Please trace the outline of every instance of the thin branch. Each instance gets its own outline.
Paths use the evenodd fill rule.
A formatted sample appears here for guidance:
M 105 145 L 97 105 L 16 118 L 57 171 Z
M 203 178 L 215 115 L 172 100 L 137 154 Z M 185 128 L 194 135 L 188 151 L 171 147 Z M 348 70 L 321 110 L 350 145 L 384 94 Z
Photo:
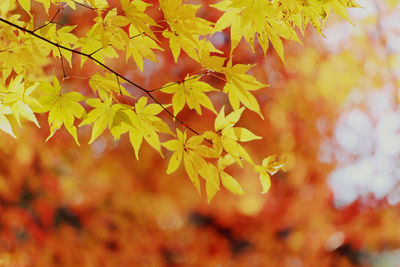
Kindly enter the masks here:
M 74 2 L 74 3 L 83 7 L 91 10 L 96 11 L 97 9 L 86 5 L 78 2 L 74 0 L 71 1 Z
M 52 45 L 59 48 L 59 49 L 63 49 L 79 55 L 84 56 L 90 59 L 115 75 L 125 81 L 142 91 L 157 104 L 168 114 L 173 118 L 192 132 L 197 135 L 201 135 L 199 133 L 184 122 L 176 117 L 173 113 L 166 108 L 163 104 L 152 95 L 150 91 L 136 83 L 123 76 L 105 64 L 96 59 L 90 55 L 82 52 L 59 44 L 45 38 L 37 34 L 33 31 L 20 26 L 2 18 L 0 18 L 0 21 L 22 31 L 27 33 Z
M 63 80 L 65 80 L 67 76 L 66 73 L 64 66 L 63 60 L 63 56 L 61 52 L 60 47 L 57 47 L 60 54 L 61 66 L 62 66 L 63 74 Z
M 50 21 L 47 23 L 46 23 L 32 31 L 35 32 L 44 27 L 45 27 L 50 24 L 53 23 L 55 19 L 62 9 L 64 9 L 64 7 L 59 7 L 57 11 Z
M 120 77 L 116 76 L 117 82 L 119 89 L 119 94 L 122 95 L 121 84 L 120 86 L 119 78 Z
M 215 77 L 216 78 L 225 82 L 227 82 L 225 78 L 219 76 L 215 73 L 210 71 L 208 74 L 211 76 Z

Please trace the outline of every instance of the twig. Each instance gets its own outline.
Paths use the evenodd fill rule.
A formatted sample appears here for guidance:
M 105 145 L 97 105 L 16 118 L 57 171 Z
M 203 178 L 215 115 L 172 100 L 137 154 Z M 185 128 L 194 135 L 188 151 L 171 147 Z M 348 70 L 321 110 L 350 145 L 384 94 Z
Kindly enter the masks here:
M 225 78 L 219 76 L 215 73 L 210 71 L 208 74 L 211 76 L 215 77 L 216 78 L 225 82 L 227 82 Z
M 122 92 L 119 80 L 119 78 L 120 77 L 116 76 L 117 82 L 119 89 L 119 94 L 122 95 Z
M 96 11 L 97 9 L 86 5 L 78 2 L 74 0 L 71 1 L 74 2 L 74 3 L 83 7 L 91 10 Z
M 65 70 L 63 60 L 63 56 L 61 52 L 60 47 L 57 47 L 59 51 L 60 55 L 61 64 L 63 72 L 63 80 L 66 79 L 67 76 Z
M 62 9 L 64 9 L 64 7 L 59 7 L 57 11 L 50 21 L 47 23 L 46 23 L 39 27 L 34 30 L 33 29 L 33 33 L 44 27 L 45 27 L 50 24 L 53 23 L 53 22 Z

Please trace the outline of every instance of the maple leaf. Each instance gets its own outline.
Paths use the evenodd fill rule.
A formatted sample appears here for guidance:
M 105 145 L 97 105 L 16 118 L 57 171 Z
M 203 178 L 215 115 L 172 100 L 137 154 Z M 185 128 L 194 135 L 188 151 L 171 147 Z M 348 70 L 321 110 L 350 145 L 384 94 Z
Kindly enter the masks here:
M 243 36 L 249 44 L 254 53 L 254 36 L 256 35 L 261 46 L 266 54 L 270 41 L 284 63 L 284 58 L 283 43 L 280 37 L 302 43 L 292 25 L 302 26 L 302 19 L 299 13 L 293 10 L 302 10 L 302 3 L 287 3 L 283 4 L 274 2 L 265 2 L 264 0 L 248 1 L 225 0 L 211 6 L 225 12 L 219 19 L 216 24 L 215 31 L 219 31 L 230 26 L 231 36 L 231 55 Z M 317 31 L 321 28 L 316 25 Z M 318 12 L 318 21 L 320 17 Z
M 256 80 L 253 76 L 246 74 L 246 72 L 253 66 L 249 65 L 239 64 L 232 65 L 232 61 L 230 60 L 227 65 L 223 72 L 225 74 L 227 82 L 224 87 L 223 91 L 228 94 L 229 99 L 230 103 L 234 110 L 239 109 L 240 103 L 256 113 L 262 118 L 264 118 L 260 110 L 259 104 L 255 98 L 249 91 L 257 90 L 264 87 L 269 86 L 266 84 L 264 84 Z
M 214 29 L 210 26 L 214 24 L 197 16 L 196 17 L 196 13 L 201 6 L 202 5 L 192 5 L 182 4 L 182 0 L 160 0 L 160 7 L 164 14 L 166 20 L 170 26 L 172 31 L 178 32 L 180 36 L 182 34 L 191 39 L 191 35 L 203 35 L 210 34 Z
M 16 137 L 12 129 L 12 127 L 6 115 L 8 115 L 12 114 L 11 110 L 9 108 L 4 106 L 5 105 L 0 104 L 0 128 L 1 130 L 15 138 L 17 138 Z
M 234 158 L 228 154 L 227 153 L 224 157 L 220 157 L 218 160 L 218 170 L 222 184 L 225 188 L 234 194 L 241 195 L 243 194 L 243 190 L 240 184 L 230 175 L 224 171 L 225 168 L 235 162 Z
M 118 80 L 115 75 L 108 73 L 107 73 L 103 76 L 98 73 L 95 73 L 89 80 L 89 84 L 91 87 L 94 93 L 97 93 L 100 97 L 101 99 L 105 100 L 109 98 L 112 93 L 120 94 L 133 98 L 129 92 L 122 86 L 120 85 Z
M 106 48 L 102 48 L 102 46 L 101 42 L 98 38 L 94 37 L 86 36 L 79 39 L 76 45 L 76 47 L 80 47 L 83 54 L 92 54 L 91 56 L 95 59 L 102 63 L 104 63 L 106 58 L 117 58 L 119 57 L 117 51 L 111 46 L 107 46 Z M 81 57 L 81 68 L 88 58 L 87 56 L 83 55 Z
M 163 156 L 161 149 L 161 144 L 157 132 L 172 134 L 167 124 L 160 119 L 161 118 L 156 117 L 163 109 L 160 105 L 156 104 L 151 104 L 147 105 L 147 97 L 141 97 L 135 105 L 135 109 L 136 113 L 131 116 L 132 123 L 135 129 L 142 134 L 143 138 L 155 149 Z
M 204 82 L 198 80 L 202 77 L 191 76 L 187 75 L 184 82 L 179 83 L 167 84 L 161 91 L 169 94 L 173 94 L 172 100 L 172 104 L 174 112 L 175 117 L 183 108 L 187 104 L 190 109 L 195 109 L 200 116 L 202 114 L 201 107 L 202 106 L 216 113 L 216 112 L 211 101 L 205 92 L 218 91 L 210 85 Z
M 18 124 L 21 126 L 20 118 L 21 116 L 28 120 L 34 122 L 40 129 L 40 127 L 32 109 L 33 108 L 39 108 L 40 104 L 37 100 L 30 96 L 39 84 L 37 83 L 33 84 L 32 86 L 26 87 L 24 81 L 22 83 L 23 75 L 19 75 L 11 80 L 7 89 L 1 86 L 0 89 L 0 93 L 4 95 L 1 101 L 4 109 L 7 105 L 15 118 Z
M 208 201 L 210 201 L 215 196 L 216 192 L 220 190 L 219 186 L 220 182 L 218 174 L 218 169 L 210 163 L 206 162 L 205 158 L 218 158 L 219 154 L 211 148 L 201 144 L 204 140 L 204 136 L 193 136 L 188 139 L 186 132 L 181 132 L 178 128 L 177 133 L 177 139 L 173 139 L 163 143 L 162 145 L 169 150 L 173 152 L 170 159 L 167 170 L 168 174 L 175 172 L 180 165 L 183 159 L 185 170 L 200 195 L 200 187 L 199 176 L 203 177 L 206 181 L 206 190 Z
M 184 146 L 186 142 L 187 138 L 187 136 L 186 132 L 182 132 L 179 130 L 177 130 L 177 139 L 170 140 L 166 142 L 165 141 L 162 145 L 168 149 L 169 150 L 174 152 L 171 156 L 167 169 L 167 174 L 170 174 L 176 171 L 180 165 L 180 164 L 182 160 L 184 150 Z
M 91 137 L 88 144 L 90 144 L 102 134 L 107 127 L 112 128 L 113 120 L 115 115 L 123 106 L 119 104 L 112 105 L 112 99 L 110 95 L 104 102 L 99 99 L 93 98 L 85 100 L 89 106 L 95 108 L 88 113 L 86 118 L 80 123 L 79 127 L 89 124 L 93 124 Z
M 280 170 L 285 170 L 284 168 L 286 161 L 286 159 L 277 160 L 277 156 L 276 155 L 272 155 L 262 160 L 262 165 L 256 165 L 255 164 L 254 169 L 258 174 L 259 172 L 259 177 L 262 188 L 262 193 L 264 194 L 268 192 L 271 186 L 271 182 L 270 175 L 274 174 Z
M 140 33 L 144 33 L 154 40 L 158 40 L 157 39 L 153 32 L 150 28 L 150 26 L 159 26 L 150 16 L 145 13 L 145 11 L 151 4 L 138 0 L 134 1 L 126 0 L 121 0 L 122 9 L 131 23 L 130 27 L 130 31 Z
M 192 151 L 192 152 L 201 157 L 208 158 L 218 158 L 220 153 L 205 145 L 201 144 L 204 140 L 204 136 L 193 136 L 187 140 L 187 136 L 186 132 L 182 132 L 179 130 L 177 130 L 177 139 L 173 139 L 163 143 L 162 145 L 171 151 L 175 151 L 171 157 L 167 170 L 167 174 L 173 173 L 179 166 L 184 152 Z
M 40 34 L 49 40 L 53 42 L 64 46 L 70 48 L 77 44 L 78 40 L 78 37 L 71 33 L 77 26 L 64 26 L 57 30 L 57 24 L 49 24 L 39 30 Z M 68 50 L 64 50 L 60 52 L 59 48 L 55 46 L 48 43 L 45 43 L 41 46 L 45 46 L 48 50 L 52 52 L 54 56 L 60 58 L 62 55 L 66 59 L 70 67 L 72 67 L 72 52 Z
M 205 68 L 213 72 L 218 72 L 223 73 L 225 68 L 224 66 L 225 58 L 220 56 L 210 55 L 210 52 L 205 50 L 200 50 L 199 53 L 199 60 L 198 62 Z
M 63 124 L 68 131 L 73 137 L 76 143 L 79 145 L 76 127 L 74 126 L 75 118 L 83 118 L 86 114 L 85 110 L 79 102 L 84 100 L 86 98 L 77 92 L 70 92 L 63 94 L 61 92 L 61 87 L 56 77 L 54 77 L 53 81 L 53 85 L 49 83 L 45 82 L 40 84 L 40 89 L 44 92 L 44 96 L 39 99 L 39 101 L 43 108 L 42 112 L 46 112 L 49 111 L 48 120 L 50 127 L 50 134 L 46 140 L 47 142 L 54 134 Z
M 128 59 L 131 55 L 141 71 L 143 71 L 143 58 L 146 58 L 154 62 L 158 62 L 156 57 L 152 49 L 156 49 L 159 50 L 164 51 L 153 39 L 140 33 L 133 25 L 130 25 L 129 30 L 130 41 L 128 42 L 126 50 L 126 59 Z
M 114 47 L 121 50 L 125 47 L 125 44 L 129 42 L 129 38 L 126 32 L 121 28 L 129 24 L 129 21 L 126 17 L 117 15 L 116 9 L 114 8 L 108 12 L 104 18 L 100 15 L 93 20 L 96 22 L 87 34 L 88 38 L 93 38 L 100 37 L 100 41 L 103 49 L 108 47 L 110 43 Z
M 163 156 L 161 149 L 161 144 L 159 138 L 158 133 L 162 133 L 174 135 L 167 124 L 157 116 L 163 109 L 159 104 L 151 104 L 147 105 L 147 97 L 141 97 L 133 107 L 126 105 L 117 105 L 120 107 L 113 117 L 113 122 L 110 128 L 111 132 L 117 140 L 121 134 L 128 132 L 130 141 L 134 149 L 136 158 L 139 159 L 138 153 L 143 140 L 143 139 Z
M 231 7 L 229 1 L 223 1 L 211 6 L 219 10 L 224 11 L 224 14 L 220 17 L 216 23 L 214 28 L 214 32 L 218 32 L 223 30 L 226 28 L 230 27 L 231 45 L 231 55 L 234 49 L 236 48 L 240 41 L 242 37 L 243 33 L 249 32 L 247 27 L 246 31 L 242 31 L 241 26 L 240 9 Z
M 199 62 L 198 50 L 204 50 L 211 49 L 209 51 L 220 52 L 209 42 L 200 36 L 210 35 L 213 31 L 212 27 L 213 23 L 196 16 L 196 12 L 202 5 L 190 5 L 182 4 L 182 0 L 160 0 L 160 7 L 164 14 L 165 19 L 170 27 L 170 31 L 163 31 L 163 36 L 169 39 L 170 48 L 176 62 L 182 48 L 190 57 Z
M 271 44 L 284 62 L 284 39 L 299 41 L 298 32 L 303 34 L 308 23 L 321 33 L 329 13 L 333 10 L 345 19 L 349 19 L 347 7 L 359 7 L 354 0 L 301 1 L 283 0 L 265 1 L 223 0 L 212 6 L 223 12 L 216 23 L 206 20 L 212 16 L 203 12 L 210 9 L 180 0 L 160 0 L 158 10 L 148 3 L 140 0 L 120 0 L 118 4 L 100 0 L 9 0 L 0 2 L 0 82 L 9 86 L 0 86 L 0 129 L 14 137 L 14 127 L 21 124 L 23 118 L 39 126 L 35 116 L 36 112 L 48 112 L 50 134 L 47 141 L 63 124 L 79 145 L 74 119 L 82 119 L 80 124 L 93 126 L 89 143 L 93 142 L 108 128 L 115 140 L 127 133 L 137 159 L 144 140 L 163 157 L 163 146 L 172 152 L 166 173 L 175 172 L 183 162 L 185 170 L 195 187 L 200 193 L 200 178 L 204 179 L 208 202 L 212 199 L 222 186 L 234 194 L 243 194 L 241 186 L 224 168 L 236 162 L 241 168 L 244 162 L 248 162 L 260 176 L 263 192 L 269 191 L 270 175 L 283 168 L 282 162 L 273 157 L 265 158 L 259 166 L 254 163 L 242 143 L 262 138 L 245 128 L 236 126 L 245 108 L 253 111 L 263 118 L 259 104 L 252 92 L 268 85 L 258 81 L 249 71 L 253 65 L 233 64 L 234 53 L 242 38 L 248 42 L 253 53 L 258 41 L 265 54 Z M 125 59 L 127 64 L 131 56 L 139 71 L 143 71 L 146 60 L 168 62 L 168 55 L 159 56 L 164 49 L 171 52 L 176 63 L 182 52 L 195 61 L 193 66 L 201 67 L 200 74 L 205 70 L 210 79 L 216 78 L 234 111 L 226 116 L 223 106 L 218 115 L 214 107 L 215 96 L 207 93 L 217 90 L 210 84 L 200 80 L 202 75 L 195 76 L 187 75 L 183 82 L 169 83 L 159 89 L 151 90 L 138 84 L 134 68 L 124 73 L 117 63 L 108 59 Z M 63 93 L 56 77 L 52 83 L 35 81 L 48 81 L 56 61 L 60 66 L 64 79 L 76 79 L 73 53 L 81 60 L 81 70 L 94 94 L 91 99 L 87 99 L 76 91 Z M 215 131 L 206 131 L 202 134 L 176 117 L 186 106 L 202 116 L 204 107 L 217 115 L 214 124 Z M 87 25 L 64 25 L 61 17 L 67 5 L 77 12 L 85 12 L 93 18 Z M 161 117 L 163 111 L 196 135 L 188 137 L 185 131 L 171 131 L 170 127 Z M 143 95 L 134 104 L 130 98 L 127 102 L 125 96 L 133 98 L 120 82 L 130 84 L 132 90 L 138 89 Z M 49 11 L 57 9 L 49 21 L 39 24 L 44 19 L 38 16 L 37 6 L 44 9 L 49 17 Z M 224 32 L 230 28 L 230 54 L 226 55 Z M 161 104 L 159 91 L 171 95 L 171 104 Z M 97 70 L 83 70 L 84 63 L 89 59 Z M 89 108 L 88 115 L 80 102 L 85 100 Z M 167 135 L 172 140 L 162 143 L 163 135 Z M 186 70 L 177 65 L 174 70 L 178 73 Z M 153 80 L 147 79 L 148 86 L 153 86 Z M 64 68 L 64 58 L 68 63 L 70 68 Z M 152 99 L 156 103 L 148 104 L 148 99 Z M 80 32 L 87 26 L 88 32 Z M 168 109 L 172 104 L 173 112 Z
M 241 158 L 252 164 L 253 162 L 248 154 L 242 146 L 237 141 L 245 142 L 250 141 L 257 139 L 261 139 L 261 137 L 255 135 L 248 130 L 244 128 L 238 127 L 233 127 L 239 120 L 241 115 L 244 110 L 244 107 L 234 111 L 225 117 L 224 107 L 222 107 L 216 118 L 214 123 L 215 131 L 219 133 L 220 137 L 220 142 L 227 153 L 233 158 L 234 158 L 239 165 L 242 167 Z

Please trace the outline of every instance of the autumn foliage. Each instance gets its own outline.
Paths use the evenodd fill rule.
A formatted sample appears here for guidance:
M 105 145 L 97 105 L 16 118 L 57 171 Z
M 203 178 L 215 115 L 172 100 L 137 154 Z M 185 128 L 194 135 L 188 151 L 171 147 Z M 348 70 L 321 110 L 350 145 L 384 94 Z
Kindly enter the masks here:
M 1 217 L 0 258 L 4 266 L 346 266 L 370 265 L 372 252 L 386 247 L 395 248 L 400 245 L 392 224 L 399 216 L 395 209 L 377 201 L 375 210 L 358 202 L 338 211 L 326 181 L 333 165 L 320 162 L 320 145 L 324 137 L 332 135 L 333 126 L 350 88 L 357 83 L 358 61 L 346 54 L 332 55 L 322 47 L 323 30 L 329 18 L 351 24 L 348 9 L 361 7 L 353 0 L 305 1 L 274 0 L 240 1 L 189 1 L 169 0 L 155 1 L 123 0 L 7 0 L 0 3 L 0 127 L 0 191 Z M 346 68 L 351 74 L 339 82 L 335 74 Z M 324 133 L 315 126 L 324 119 Z

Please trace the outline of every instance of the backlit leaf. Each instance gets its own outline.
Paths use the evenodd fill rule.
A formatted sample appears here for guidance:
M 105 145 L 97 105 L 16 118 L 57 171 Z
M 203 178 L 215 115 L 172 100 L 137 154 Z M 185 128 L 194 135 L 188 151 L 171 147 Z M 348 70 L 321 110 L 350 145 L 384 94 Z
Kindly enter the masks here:
M 69 92 L 61 95 L 61 87 L 57 79 L 54 77 L 53 84 L 45 83 L 41 83 L 40 88 L 44 91 L 45 95 L 39 100 L 45 110 L 42 111 L 49 111 L 48 120 L 50 127 L 50 134 L 46 140 L 47 142 L 63 124 L 68 131 L 73 137 L 79 146 L 76 127 L 74 126 L 75 118 L 82 119 L 86 114 L 85 110 L 79 102 L 84 100 L 86 98 L 77 92 Z
M 268 192 L 271 186 L 271 182 L 269 174 L 265 171 L 261 171 L 259 175 L 260 182 L 262 187 L 262 192 L 260 193 L 264 194 Z
M 243 190 L 239 183 L 231 176 L 225 172 L 223 171 L 221 172 L 220 173 L 221 181 L 224 187 L 234 194 L 242 195 L 243 194 Z

